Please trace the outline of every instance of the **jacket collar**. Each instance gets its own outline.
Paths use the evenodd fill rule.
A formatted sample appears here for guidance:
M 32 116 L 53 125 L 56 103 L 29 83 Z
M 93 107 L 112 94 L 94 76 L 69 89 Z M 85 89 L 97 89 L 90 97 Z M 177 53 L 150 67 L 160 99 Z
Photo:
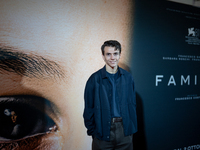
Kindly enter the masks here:
M 107 78 L 106 69 L 106 64 L 101 70 L 102 78 Z M 124 70 L 118 66 L 118 70 L 121 77 L 122 74 L 124 74 Z

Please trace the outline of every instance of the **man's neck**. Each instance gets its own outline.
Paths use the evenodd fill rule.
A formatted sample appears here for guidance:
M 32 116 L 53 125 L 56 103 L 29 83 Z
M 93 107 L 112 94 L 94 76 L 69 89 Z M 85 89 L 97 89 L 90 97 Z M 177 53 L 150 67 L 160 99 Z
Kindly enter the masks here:
M 118 66 L 113 67 L 113 68 L 106 64 L 106 71 L 111 74 L 115 74 L 118 70 Z

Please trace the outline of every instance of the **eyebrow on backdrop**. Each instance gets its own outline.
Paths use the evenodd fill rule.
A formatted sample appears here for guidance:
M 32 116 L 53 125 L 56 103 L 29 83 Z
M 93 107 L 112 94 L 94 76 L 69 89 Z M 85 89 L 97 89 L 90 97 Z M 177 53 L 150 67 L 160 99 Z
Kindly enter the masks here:
M 0 47 L 0 73 L 4 73 L 8 72 L 15 73 L 22 76 L 26 76 L 32 78 L 45 78 L 52 77 L 56 78 L 56 77 L 60 78 L 65 76 L 60 66 L 55 62 L 47 59 L 41 56 L 31 54 L 31 55 L 26 54 L 22 52 L 15 51 L 15 49 L 10 47 Z

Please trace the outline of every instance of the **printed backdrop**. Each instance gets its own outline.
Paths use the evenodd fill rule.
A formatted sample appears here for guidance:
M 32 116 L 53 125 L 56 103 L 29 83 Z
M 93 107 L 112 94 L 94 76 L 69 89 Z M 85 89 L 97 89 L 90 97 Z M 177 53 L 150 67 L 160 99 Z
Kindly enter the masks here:
M 96 1 L 88 0 L 67 0 L 57 1 L 45 0 L 41 1 L 27 0 L 8 0 L 0 2 L 0 126 L 0 149 L 29 150 L 27 149 L 90 150 L 92 138 L 87 135 L 83 120 L 84 99 L 83 99 L 85 84 L 91 74 L 104 66 L 100 48 L 104 41 L 113 39 L 119 41 L 123 47 L 119 65 L 131 72 L 135 80 L 137 95 L 138 132 L 134 136 L 133 142 L 135 150 L 191 150 L 200 149 L 200 122 L 199 118 L 200 110 L 200 68 L 200 15 L 199 0 L 176 0 L 170 1 L 150 0 L 100 0 Z
M 136 0 L 133 41 L 132 70 L 137 89 L 138 114 L 139 126 L 139 131 L 135 136 L 137 150 L 141 148 L 151 150 L 191 150 L 200 149 L 200 122 L 199 118 L 200 110 L 199 108 L 200 104 L 200 68 L 199 70 L 200 62 L 200 9 L 192 4 L 179 3 L 168 1 L 161 1 Z

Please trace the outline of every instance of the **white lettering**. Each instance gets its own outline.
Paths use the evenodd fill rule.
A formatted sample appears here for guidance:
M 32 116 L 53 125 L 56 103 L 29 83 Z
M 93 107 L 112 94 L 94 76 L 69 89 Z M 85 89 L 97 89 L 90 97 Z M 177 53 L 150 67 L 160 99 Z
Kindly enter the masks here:
M 181 82 L 179 83 L 182 87 L 184 84 L 191 85 L 191 81 L 193 84 L 194 85 L 198 85 L 198 77 L 197 75 L 191 76 L 192 75 L 187 75 L 186 77 L 183 75 L 180 76 L 180 80 Z M 159 86 L 159 83 L 164 82 L 166 85 L 166 80 L 164 80 L 164 75 L 156 75 L 155 80 L 155 86 Z M 176 86 L 176 80 L 178 79 L 173 76 L 175 75 L 171 75 L 168 81 L 167 86 L 173 85 Z
M 197 75 L 195 75 L 195 85 L 197 85 Z
M 200 149 L 200 145 L 194 145 L 192 146 L 184 147 L 183 150 L 196 150 Z M 177 148 L 179 149 L 173 149 L 176 150 L 182 150 L 182 148 Z
M 199 145 L 194 145 L 182 148 L 185 150 L 196 150 L 200 149 L 200 145 L 198 144 Z M 178 149 L 177 148 L 177 150 L 178 150 Z
M 183 100 L 192 100 L 194 98 L 190 97 L 181 97 L 179 98 L 175 98 L 176 101 Z
M 162 82 L 162 79 L 159 79 L 165 77 L 162 75 L 156 75 L 156 86 L 158 86 L 158 82 Z
M 187 81 L 189 86 L 190 84 L 190 75 L 188 75 L 186 79 L 185 79 L 183 75 L 181 75 L 181 85 L 183 85 L 183 81 L 185 84 Z
M 200 99 L 200 96 L 196 96 L 194 97 L 192 98 L 194 99 Z
M 174 84 L 175 87 L 176 85 L 176 83 L 173 75 L 172 74 L 169 80 L 168 85 L 169 87 L 170 84 Z

